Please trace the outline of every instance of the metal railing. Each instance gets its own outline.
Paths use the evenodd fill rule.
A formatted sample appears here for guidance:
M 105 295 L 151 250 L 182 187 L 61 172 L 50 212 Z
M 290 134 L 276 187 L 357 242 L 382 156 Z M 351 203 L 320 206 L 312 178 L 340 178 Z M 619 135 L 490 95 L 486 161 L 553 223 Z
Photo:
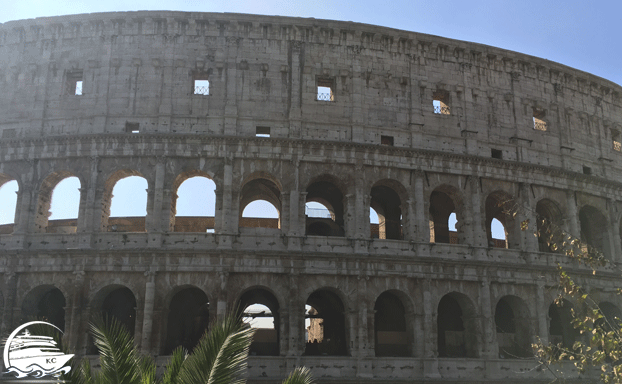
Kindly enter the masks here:
M 434 106 L 434 113 L 436 114 L 440 114 L 449 115 L 450 113 L 450 108 L 447 106 Z
M 333 219 L 332 215 L 330 211 L 326 209 L 316 208 L 309 208 L 305 207 L 305 213 L 307 217 L 314 218 L 320 218 Z
M 332 93 L 332 92 L 330 93 L 318 93 L 317 96 L 317 100 L 320 101 L 334 102 L 334 97 Z
M 536 130 L 543 131 L 547 131 L 547 123 L 544 121 L 537 119 L 534 118 L 534 129 Z
M 195 86 L 194 89 L 194 95 L 209 95 L 209 86 Z

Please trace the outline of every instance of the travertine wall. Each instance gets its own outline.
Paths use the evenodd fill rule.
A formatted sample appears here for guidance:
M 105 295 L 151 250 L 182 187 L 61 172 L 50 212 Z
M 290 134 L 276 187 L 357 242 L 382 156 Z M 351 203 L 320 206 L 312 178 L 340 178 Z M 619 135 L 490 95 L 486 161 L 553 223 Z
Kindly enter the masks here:
M 2 329 L 6 331 L 24 319 L 24 304 L 55 286 L 64 296 L 66 338 L 77 353 L 89 352 L 85 330 L 90 316 L 100 310 L 105 296 L 118 287 L 128 287 L 136 300 L 135 337 L 142 350 L 158 355 L 163 352 L 172 297 L 186 287 L 198 287 L 209 297 L 211 321 L 222 315 L 255 288 L 270 293 L 279 306 L 279 356 L 251 357 L 249 378 L 276 382 L 295 365 L 306 364 L 323 380 L 476 382 L 549 381 L 533 361 L 499 357 L 503 337 L 495 331 L 496 304 L 509 296 L 529 338 L 549 339 L 549 307 L 555 296 L 555 266 L 559 262 L 588 284 L 597 300 L 621 306 L 615 293 L 620 277 L 607 269 L 596 277 L 555 253 L 544 252 L 532 234 L 539 202 L 556 209 L 561 227 L 590 238 L 614 261 L 622 260 L 620 233 L 622 202 L 620 135 L 622 128 L 622 88 L 606 80 L 545 60 L 482 45 L 356 23 L 248 15 L 159 12 L 137 12 L 82 15 L 9 22 L 0 26 L 0 184 L 17 179 L 19 190 L 15 224 L 0 228 L 0 254 Z M 305 356 L 304 306 L 317 291 L 341 301 L 346 352 L 338 356 Z M 406 356 L 378 357 L 375 306 L 382 293 L 390 292 L 404 305 Z M 174 219 L 176 191 L 183 180 L 193 176 L 209 177 L 217 184 L 215 217 L 192 222 Z M 143 219 L 109 219 L 110 195 L 115 182 L 135 174 L 148 181 L 147 217 Z M 439 357 L 439 302 L 449 296 L 463 309 L 467 357 Z M 78 220 L 58 223 L 48 221 L 50 194 L 58 181 L 76 175 L 82 184 Z M 311 236 L 304 202 L 318 199 L 319 186 L 331 186 L 324 199 L 337 207 L 339 236 Z M 241 223 L 240 211 L 256 197 L 271 201 L 279 211 L 279 222 Z M 400 234 L 379 228 L 385 239 L 371 238 L 368 208 L 387 207 L 391 201 Z M 430 222 L 440 212 L 455 211 L 459 223 L 450 243 L 431 241 Z M 498 248 L 488 234 L 492 216 L 504 222 L 508 247 Z M 508 199 L 522 206 L 514 220 L 494 212 L 495 202 Z M 209 95 L 194 95 L 194 79 L 209 79 Z M 317 86 L 332 87 L 332 101 L 317 100 Z M 178 231 L 196 226 L 214 228 L 215 233 Z M 453 210 L 437 204 L 439 193 L 452 201 Z M 442 101 L 449 109 L 435 114 L 433 99 Z M 530 231 L 520 231 L 519 222 L 530 219 Z M 82 95 L 76 95 L 74 81 L 82 81 Z M 269 126 L 270 138 L 254 137 Z M 534 117 L 546 124 L 534 128 Z

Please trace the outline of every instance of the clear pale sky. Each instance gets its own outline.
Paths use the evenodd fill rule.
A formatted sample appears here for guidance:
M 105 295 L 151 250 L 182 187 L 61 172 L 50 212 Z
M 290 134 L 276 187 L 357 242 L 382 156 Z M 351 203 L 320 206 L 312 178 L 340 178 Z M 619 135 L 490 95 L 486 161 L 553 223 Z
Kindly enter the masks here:
M 622 84 L 622 0 L 568 1 L 555 0 L 473 1 L 446 0 L 440 1 L 426 0 L 372 1 L 366 0 L 350 1 L 281 1 L 277 0 L 249 1 L 176 1 L 144 0 L 132 1 L 26 0 L 16 1 L 4 0 L 0 13 L 0 23 L 12 20 L 69 14 L 100 12 L 145 10 L 167 10 L 201 12 L 230 12 L 305 17 L 351 21 L 384 26 L 485 44 L 536 56 L 564 64 Z M 0 201 L 7 202 L 6 188 L 0 189 Z M 4 204 L 0 204 L 0 223 L 2 219 Z

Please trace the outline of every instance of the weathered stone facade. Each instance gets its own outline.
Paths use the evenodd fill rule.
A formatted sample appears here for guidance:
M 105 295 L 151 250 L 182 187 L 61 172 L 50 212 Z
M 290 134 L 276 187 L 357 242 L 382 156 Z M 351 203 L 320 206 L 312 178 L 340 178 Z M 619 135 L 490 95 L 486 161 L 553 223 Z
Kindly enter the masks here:
M 567 314 L 553 305 L 558 262 L 587 284 L 594 299 L 619 312 L 619 275 L 605 270 L 596 277 L 540 244 L 531 231 L 520 231 L 520 221 L 536 222 L 536 211 L 598 246 L 614 261 L 621 261 L 622 171 L 622 87 L 604 79 L 546 60 L 483 45 L 350 22 L 246 15 L 166 12 L 138 12 L 67 16 L 8 22 L 0 26 L 0 185 L 16 179 L 19 187 L 15 224 L 0 228 L 0 288 L 1 328 L 6 332 L 28 316 L 41 314 L 63 320 L 68 344 L 80 355 L 91 351 L 86 333 L 89 317 L 102 311 L 125 317 L 142 351 L 164 357 L 173 346 L 189 340 L 237 304 L 263 303 L 275 317 L 275 332 L 263 331 L 258 352 L 275 356 L 251 356 L 249 367 L 250 382 L 275 382 L 297 365 L 305 364 L 324 382 L 548 382 L 549 376 L 525 356 L 533 339 L 568 341 L 575 337 L 564 322 Z M 174 218 L 178 185 L 191 176 L 207 176 L 217 184 L 215 218 Z M 109 219 L 111 191 L 118 179 L 137 174 L 149 181 L 146 219 Z M 78 220 L 48 221 L 48 213 L 52 189 L 65 177 L 78 176 L 82 185 Z M 280 220 L 241 224 L 240 214 L 248 202 L 265 199 L 278 208 Z M 305 202 L 319 201 L 331 209 L 331 219 L 305 217 Z M 312 317 L 313 335 L 323 334 L 324 345 L 305 345 L 305 317 Z M 505 225 L 506 241 L 492 240 L 489 227 L 495 218 Z M 508 217 L 499 205 L 510 200 L 523 207 L 516 218 Z M 380 225 L 370 226 L 369 207 L 381 214 Z M 195 90 L 195 80 L 209 80 L 209 89 Z M 449 214 L 457 214 L 456 231 L 449 231 Z M 305 315 L 305 303 L 317 310 L 318 315 Z

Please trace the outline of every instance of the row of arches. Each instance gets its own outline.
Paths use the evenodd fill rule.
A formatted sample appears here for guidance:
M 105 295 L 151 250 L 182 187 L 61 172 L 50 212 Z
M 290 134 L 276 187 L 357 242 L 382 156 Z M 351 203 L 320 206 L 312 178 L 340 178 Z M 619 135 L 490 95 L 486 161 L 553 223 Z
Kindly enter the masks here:
M 322 288 L 311 293 L 300 312 L 304 311 L 304 356 L 350 356 L 349 324 L 344 303 L 338 291 L 330 288 Z M 482 340 L 478 337 L 487 325 L 480 322 L 481 316 L 470 298 L 461 292 L 450 292 L 441 297 L 434 314 L 436 329 L 436 353 L 438 357 L 459 358 L 463 357 L 478 358 Z M 214 319 L 211 302 L 206 293 L 196 286 L 182 286 L 169 295 L 159 353 L 167 355 L 180 345 L 191 351 Z M 414 339 L 414 305 L 403 291 L 390 290 L 382 293 L 375 300 L 372 325 L 374 342 L 375 356 L 409 357 L 414 355 L 413 345 L 422 341 Z M 285 342 L 281 335 L 288 318 L 282 314 L 278 299 L 268 288 L 259 286 L 245 290 L 239 297 L 236 305 L 244 321 L 257 330 L 250 351 L 251 355 L 280 356 Z M 499 299 L 494 308 L 494 324 L 499 358 L 520 358 L 533 356 L 531 345 L 534 339 L 533 315 L 525 301 L 514 295 L 506 295 Z M 102 289 L 89 305 L 91 314 L 117 318 L 133 335 L 137 327 L 137 299 L 130 289 L 122 285 L 112 285 Z M 66 301 L 62 292 L 52 285 L 42 285 L 30 291 L 21 304 L 22 321 L 40 319 L 53 323 L 64 331 Z M 580 336 L 571 323 L 573 305 L 566 299 L 560 304 L 553 302 L 548 309 L 548 339 L 569 349 Z M 622 312 L 614 303 L 604 301 L 599 304 L 603 317 L 601 326 L 620 327 Z M 92 355 L 96 350 L 91 341 L 87 340 L 85 352 Z
M 345 194 L 334 177 L 326 175 L 314 179 L 304 191 L 304 234 L 314 236 L 352 236 L 348 216 L 353 216 L 351 210 L 366 206 L 369 211 L 369 238 L 405 240 L 405 227 L 408 222 L 412 228 L 416 222 L 407 190 L 395 180 L 381 180 L 372 186 L 363 204 L 357 205 L 355 196 Z M 223 198 L 217 198 L 216 185 L 209 175 L 197 171 L 184 173 L 177 178 L 170 193 L 170 214 L 167 232 L 215 232 L 219 218 L 216 213 L 223 210 Z M 31 219 L 30 230 L 35 232 L 72 233 L 78 230 L 80 215 L 85 212 L 86 189 L 82 188 L 80 180 L 68 172 L 57 172 L 46 178 L 37 191 L 35 215 Z M 146 220 L 149 190 L 147 180 L 135 171 L 124 170 L 116 173 L 109 178 L 101 195 L 100 231 L 139 232 L 147 231 Z M 428 239 L 433 243 L 467 244 L 478 228 L 472 228 L 474 212 L 468 211 L 473 206 L 466 203 L 463 193 L 456 187 L 441 185 L 432 191 L 424 207 L 430 230 Z M 283 208 L 298 209 L 283 199 L 286 193 L 276 178 L 262 172 L 254 174 L 245 181 L 237 193 L 238 203 L 232 202 L 232 207 L 238 209 L 238 227 L 258 227 L 281 229 Z M 536 202 L 535 213 L 538 231 L 544 232 L 553 227 L 568 229 L 568 220 L 578 220 L 581 239 L 609 255 L 613 252 L 607 217 L 600 209 L 586 204 L 581 207 L 576 219 L 569 217 L 569 212 L 561 209 L 563 205 L 549 198 L 544 198 Z M 488 247 L 521 249 L 520 225 L 515 217 L 518 205 L 515 197 L 505 191 L 494 191 L 483 199 L 482 225 L 485 229 L 485 236 Z M 12 223 L 17 216 L 17 200 L 14 192 L 19 193 L 17 182 L 6 177 L 0 177 L 5 182 L 0 188 L 3 204 L 1 223 Z M 551 251 L 545 236 L 540 236 L 539 252 Z M 13 225 L 2 225 L 0 233 L 11 233 Z

